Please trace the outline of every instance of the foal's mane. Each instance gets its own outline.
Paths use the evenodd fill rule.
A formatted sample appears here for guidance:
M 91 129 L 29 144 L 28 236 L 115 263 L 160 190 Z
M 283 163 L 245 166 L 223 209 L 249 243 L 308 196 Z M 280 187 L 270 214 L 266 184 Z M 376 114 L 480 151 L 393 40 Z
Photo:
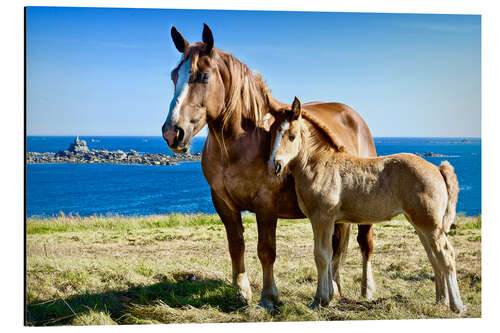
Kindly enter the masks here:
M 297 157 L 297 165 L 300 167 L 304 167 L 309 162 L 315 163 L 319 159 L 310 160 L 311 155 L 315 156 L 326 155 L 339 152 L 338 148 L 332 145 L 331 139 L 320 129 L 319 129 L 315 123 L 309 121 L 305 121 L 307 118 L 302 117 L 299 122 L 300 124 L 300 128 L 302 144 L 300 151 Z

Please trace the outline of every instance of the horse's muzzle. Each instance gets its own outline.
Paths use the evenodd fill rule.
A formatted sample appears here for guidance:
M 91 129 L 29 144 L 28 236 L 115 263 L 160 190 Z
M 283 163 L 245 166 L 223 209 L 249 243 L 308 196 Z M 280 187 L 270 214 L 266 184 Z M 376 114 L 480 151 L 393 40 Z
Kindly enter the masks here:
M 175 126 L 167 128 L 164 124 L 162 127 L 162 134 L 164 139 L 167 143 L 170 149 L 177 153 L 184 153 L 189 149 L 185 145 L 181 145 L 182 141 L 185 136 L 185 132 L 180 126 Z

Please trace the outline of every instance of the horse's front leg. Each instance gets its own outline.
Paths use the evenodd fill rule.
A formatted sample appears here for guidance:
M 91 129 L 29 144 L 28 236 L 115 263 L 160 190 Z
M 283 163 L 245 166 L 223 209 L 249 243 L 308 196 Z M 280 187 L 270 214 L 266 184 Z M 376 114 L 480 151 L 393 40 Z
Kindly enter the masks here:
M 268 211 L 261 211 L 256 213 L 258 232 L 258 256 L 262 266 L 263 276 L 263 287 L 260 300 L 259 305 L 264 308 L 269 312 L 274 311 L 276 305 L 279 300 L 279 293 L 274 280 L 273 266 L 276 258 L 276 233 L 277 217 L 275 213 L 270 210 Z
M 348 248 L 350 231 L 351 228 L 349 224 L 338 223 L 335 225 L 334 232 L 332 238 L 332 246 L 333 250 L 332 261 L 332 268 L 331 277 L 333 278 L 334 292 L 334 297 L 341 297 L 341 289 L 340 274 L 341 268 L 345 260 L 346 253 Z
M 231 209 L 212 189 L 212 200 L 215 208 L 225 227 L 232 264 L 232 273 L 233 283 L 238 289 L 241 294 L 249 304 L 252 298 L 252 292 L 245 269 L 244 260 L 244 256 L 245 246 L 243 233 L 244 231 L 241 218 L 241 212 Z
M 310 220 L 312 225 L 314 237 L 314 257 L 318 274 L 318 281 L 316 294 L 313 303 L 309 306 L 314 309 L 320 306 L 327 306 L 332 298 L 334 289 L 331 272 L 332 258 L 333 251 L 332 244 L 332 236 L 334 232 L 335 225 L 333 218 L 316 218 L 312 217 Z

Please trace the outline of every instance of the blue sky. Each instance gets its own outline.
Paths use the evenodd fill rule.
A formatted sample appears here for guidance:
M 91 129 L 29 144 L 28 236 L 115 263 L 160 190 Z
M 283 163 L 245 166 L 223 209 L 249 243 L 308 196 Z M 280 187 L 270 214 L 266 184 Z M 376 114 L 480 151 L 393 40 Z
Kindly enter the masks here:
M 213 31 L 216 46 L 231 53 L 251 68 L 260 72 L 277 99 L 290 104 L 295 95 L 305 102 L 314 100 L 343 102 L 362 114 L 375 137 L 405 136 L 410 137 L 481 137 L 481 18 L 477 15 L 440 15 L 286 12 L 79 8 L 49 7 L 28 7 L 27 12 L 26 44 L 27 48 L 27 135 L 160 135 L 160 128 L 166 117 L 173 91 L 170 73 L 181 57 L 170 39 L 170 28 L 175 25 L 190 43 L 201 40 L 202 24 L 207 23 Z

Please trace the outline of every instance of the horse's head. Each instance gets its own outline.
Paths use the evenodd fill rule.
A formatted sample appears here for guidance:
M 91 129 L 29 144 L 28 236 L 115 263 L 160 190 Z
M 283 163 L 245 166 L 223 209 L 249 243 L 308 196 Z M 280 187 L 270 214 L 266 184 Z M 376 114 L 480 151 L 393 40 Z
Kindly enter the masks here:
M 171 150 L 177 153 L 185 153 L 189 148 L 192 137 L 202 129 L 210 118 L 214 119 L 220 111 L 224 102 L 224 88 L 222 79 L 214 59 L 215 52 L 213 35 L 209 27 L 205 23 L 202 36 L 202 41 L 190 45 L 173 26 L 170 33 L 177 49 L 182 55 L 181 61 L 176 68 L 172 71 L 171 76 L 174 86 L 174 95 L 170 104 L 169 112 L 166 120 L 162 127 L 162 134 Z
M 273 114 L 269 113 L 264 117 L 264 128 L 269 130 L 272 136 L 271 143 L 271 154 L 268 162 L 270 171 L 279 177 L 287 166 L 287 165 L 297 157 L 300 151 L 302 139 L 301 137 L 302 133 L 301 129 L 302 113 L 300 102 L 295 96 L 291 110 L 283 110 L 283 112 Z

